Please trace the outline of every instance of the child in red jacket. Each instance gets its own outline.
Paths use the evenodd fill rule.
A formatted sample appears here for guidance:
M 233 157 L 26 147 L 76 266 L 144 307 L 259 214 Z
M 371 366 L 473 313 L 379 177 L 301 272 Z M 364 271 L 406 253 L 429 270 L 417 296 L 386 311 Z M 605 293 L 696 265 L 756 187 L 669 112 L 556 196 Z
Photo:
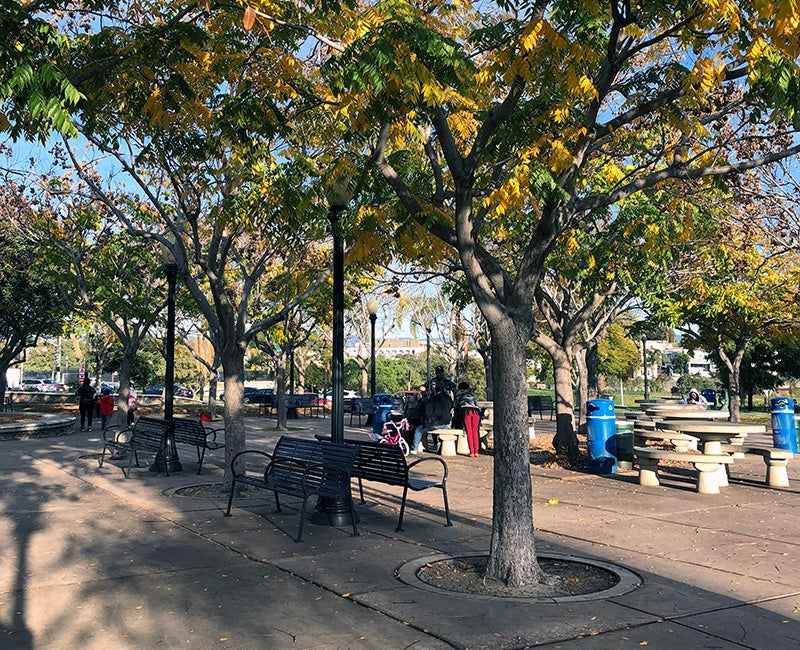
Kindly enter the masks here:
M 99 414 L 101 417 L 102 430 L 105 431 L 109 420 L 113 413 L 115 404 L 110 389 L 106 387 L 102 390 L 102 394 L 97 401 L 99 408 Z

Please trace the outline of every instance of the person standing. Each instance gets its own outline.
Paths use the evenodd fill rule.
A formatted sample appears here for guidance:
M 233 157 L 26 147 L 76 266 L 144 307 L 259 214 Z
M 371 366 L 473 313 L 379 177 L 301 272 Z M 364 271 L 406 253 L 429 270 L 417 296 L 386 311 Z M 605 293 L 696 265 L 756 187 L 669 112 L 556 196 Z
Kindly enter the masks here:
M 479 433 L 480 417 L 480 408 L 468 382 L 463 381 L 458 384 L 454 402 L 455 406 L 454 421 L 459 420 L 459 425 L 466 433 L 470 457 L 476 457 L 479 455 L 480 443 Z
M 455 383 L 445 375 L 445 370 L 443 366 L 440 365 L 435 367 L 435 376 L 430 380 L 427 392 L 429 396 L 435 396 L 436 393 L 435 388 L 440 388 L 449 395 L 452 400 L 456 389 Z
M 104 432 L 107 428 L 108 422 L 114 411 L 114 400 L 111 394 L 111 389 L 107 387 L 101 391 L 102 395 L 97 401 L 99 409 L 99 414 L 101 418 L 101 427 Z
M 92 426 L 95 403 L 95 399 L 96 393 L 94 387 L 92 386 L 90 377 L 87 374 L 77 392 L 79 400 L 80 426 L 80 431 L 83 432 L 87 419 L 88 421 L 88 431 L 92 431 Z

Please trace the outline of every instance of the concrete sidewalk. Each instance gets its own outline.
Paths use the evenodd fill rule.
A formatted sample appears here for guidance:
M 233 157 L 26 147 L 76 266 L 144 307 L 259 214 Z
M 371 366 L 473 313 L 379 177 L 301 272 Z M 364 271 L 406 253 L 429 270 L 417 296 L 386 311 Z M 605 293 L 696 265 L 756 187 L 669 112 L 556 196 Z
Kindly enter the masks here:
M 3 495 L 0 523 L 0 648 L 229 648 L 233 649 L 312 648 L 557 648 L 761 648 L 776 650 L 800 647 L 799 497 L 797 460 L 789 464 L 791 489 L 766 488 L 762 460 L 736 461 L 730 486 L 717 495 L 696 494 L 689 473 L 672 472 L 660 487 L 640 488 L 633 472 L 608 477 L 532 467 L 538 552 L 578 556 L 623 566 L 642 579 L 639 588 L 608 598 L 553 602 L 476 598 L 432 590 L 399 581 L 395 574 L 405 563 L 437 555 L 488 551 L 491 528 L 492 457 L 450 459 L 449 497 L 455 526 L 446 529 L 438 490 L 411 494 L 402 533 L 395 533 L 400 490 L 367 484 L 367 505 L 359 505 L 361 537 L 353 538 L 348 530 L 308 524 L 302 543 L 294 544 L 298 513 L 291 506 L 276 514 L 272 498 L 240 500 L 231 518 L 224 518 L 225 496 L 181 497 L 180 487 L 221 482 L 223 451 L 210 454 L 199 477 L 193 450 L 180 448 L 184 471 L 169 477 L 136 468 L 128 481 L 114 464 L 98 469 L 99 433 L 0 443 L 0 489 Z M 278 436 L 272 420 L 252 418 L 248 420 L 248 446 L 270 448 Z M 330 432 L 329 419 L 305 418 L 291 422 L 293 436 Z M 346 429 L 346 435 L 365 435 L 366 429 Z M 546 420 L 539 425 L 540 436 L 552 425 Z

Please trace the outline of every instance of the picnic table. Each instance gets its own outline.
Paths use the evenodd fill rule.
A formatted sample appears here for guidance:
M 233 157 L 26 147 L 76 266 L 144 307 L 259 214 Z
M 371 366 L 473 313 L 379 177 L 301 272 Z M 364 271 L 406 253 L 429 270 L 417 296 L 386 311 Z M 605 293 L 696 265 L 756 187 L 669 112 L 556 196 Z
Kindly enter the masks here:
M 706 409 L 694 409 L 690 407 L 682 406 L 665 406 L 667 405 L 649 408 L 645 410 L 646 415 L 656 418 L 687 420 L 715 420 L 730 419 L 730 411 L 721 411 Z

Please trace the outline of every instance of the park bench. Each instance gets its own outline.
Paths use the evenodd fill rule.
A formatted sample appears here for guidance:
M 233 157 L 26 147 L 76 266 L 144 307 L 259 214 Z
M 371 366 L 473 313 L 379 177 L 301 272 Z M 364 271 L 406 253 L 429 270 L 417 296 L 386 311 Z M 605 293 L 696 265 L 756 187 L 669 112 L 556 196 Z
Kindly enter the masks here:
M 350 484 L 353 462 L 358 453 L 357 447 L 316 440 L 308 440 L 281 436 L 271 454 L 258 450 L 247 450 L 237 453 L 231 461 L 231 468 L 233 477 L 225 516 L 229 516 L 238 485 L 245 485 L 272 491 L 275 497 L 277 511 L 281 513 L 280 494 L 301 498 L 302 504 L 296 542 L 301 542 L 308 500 L 312 496 L 346 499 L 349 504 L 354 536 L 358 536 L 357 520 L 352 497 Z M 259 472 L 255 473 L 248 466 L 248 461 L 252 464 L 260 460 Z
M 358 439 L 345 439 L 344 444 L 356 447 L 359 451 L 352 468 L 352 477 L 358 479 L 361 504 L 365 503 L 363 487 L 363 481 L 367 480 L 403 488 L 400 506 L 400 512 L 396 530 L 401 531 L 409 489 L 418 492 L 433 488 L 442 489 L 446 526 L 453 526 L 450 517 L 446 484 L 448 475 L 448 467 L 445 461 L 437 457 L 426 457 L 408 463 L 399 446 Z M 430 462 L 440 463 L 442 467 L 441 475 L 433 479 L 426 476 L 414 475 L 413 469 Z M 318 440 L 329 440 L 330 436 L 316 434 Z
M 552 420 L 555 410 L 553 398 L 549 396 L 528 396 L 528 416 L 530 417 L 534 412 L 538 412 L 540 416 L 540 419 L 543 419 L 543 413 L 549 410 L 550 416 L 550 420 Z
M 197 474 L 201 473 L 204 457 L 206 450 L 216 450 L 224 447 L 224 442 L 218 442 L 216 438 L 220 429 L 209 425 L 197 420 L 186 418 L 173 418 L 173 437 L 176 444 L 183 444 L 194 446 L 196 450 L 199 464 Z M 221 429 L 224 433 L 224 424 Z
M 138 452 L 143 451 L 157 453 L 164 449 L 166 436 L 171 426 L 171 421 L 147 417 L 140 417 L 133 426 L 119 431 L 114 431 L 110 429 L 103 431 L 104 444 L 99 464 L 102 469 L 105 458 L 106 452 L 110 453 L 115 460 L 127 460 L 127 468 L 123 466 L 122 470 L 125 478 L 130 478 L 130 472 L 133 460 L 139 468 Z M 168 462 L 165 471 L 169 477 Z
M 732 454 L 733 458 L 741 458 L 748 454 L 761 456 L 766 466 L 765 484 L 772 487 L 789 487 L 789 482 L 787 469 L 788 461 L 793 458 L 793 453 L 788 450 L 772 447 L 733 443 L 722 445 L 722 451 Z
M 714 455 L 664 450 L 651 447 L 634 446 L 633 451 L 639 466 L 639 484 L 645 486 L 659 486 L 658 469 L 659 462 L 668 460 L 693 464 L 698 473 L 696 487 L 697 492 L 703 494 L 719 494 L 719 482 L 718 473 L 720 465 L 733 463 L 733 458 L 730 454 Z
M 309 393 L 307 394 L 289 394 L 285 395 L 285 401 L 286 417 L 289 419 L 295 419 L 299 417 L 299 411 L 303 410 L 304 415 L 318 415 L 322 408 L 318 403 L 318 395 Z M 273 399 L 265 404 L 263 410 L 265 414 L 270 416 L 274 414 L 277 418 L 277 411 L 278 401 L 277 396 L 269 396 Z M 259 413 L 261 415 L 262 409 L 260 404 Z
M 360 398 L 355 398 L 351 400 L 350 407 L 350 426 L 353 426 L 353 417 L 358 416 L 358 427 L 362 427 L 361 420 L 361 416 L 368 416 L 372 415 L 374 410 L 373 399 L 370 397 L 364 397 Z
M 258 405 L 258 417 L 265 417 L 271 413 L 275 398 L 275 394 L 257 394 L 250 397 L 249 396 L 250 404 Z

